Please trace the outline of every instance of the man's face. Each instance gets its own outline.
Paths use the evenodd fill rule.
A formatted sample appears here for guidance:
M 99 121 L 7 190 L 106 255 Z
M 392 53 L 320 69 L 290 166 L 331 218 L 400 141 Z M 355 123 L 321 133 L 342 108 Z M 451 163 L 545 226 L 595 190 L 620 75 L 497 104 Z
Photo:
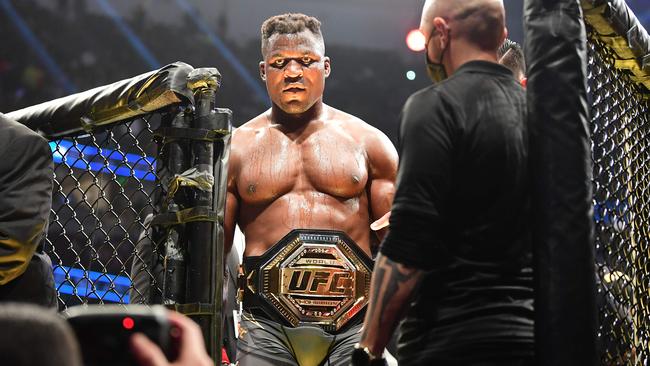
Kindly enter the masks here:
M 266 84 L 268 93 L 273 103 L 287 113 L 294 114 L 302 113 L 310 109 L 314 104 L 322 99 L 325 79 L 330 73 L 330 59 L 324 56 L 323 47 L 316 36 L 310 31 L 306 30 L 295 34 L 275 34 L 269 39 L 264 59 L 260 64 L 261 75 Z

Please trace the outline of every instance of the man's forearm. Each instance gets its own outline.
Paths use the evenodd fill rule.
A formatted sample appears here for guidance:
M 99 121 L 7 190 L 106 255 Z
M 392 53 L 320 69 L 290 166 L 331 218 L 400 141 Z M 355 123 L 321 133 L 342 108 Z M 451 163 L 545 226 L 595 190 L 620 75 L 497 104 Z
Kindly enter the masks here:
M 372 277 L 369 303 L 364 323 L 360 346 L 368 347 L 373 354 L 380 354 L 386 346 L 399 322 L 402 318 L 406 308 L 414 292 L 425 272 L 393 261 L 380 253 L 376 261 Z

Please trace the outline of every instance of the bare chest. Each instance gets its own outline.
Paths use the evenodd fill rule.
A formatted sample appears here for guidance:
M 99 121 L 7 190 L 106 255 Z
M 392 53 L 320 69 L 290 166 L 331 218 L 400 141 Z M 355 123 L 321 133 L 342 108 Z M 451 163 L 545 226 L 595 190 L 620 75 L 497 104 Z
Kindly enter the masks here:
M 272 201 L 290 192 L 303 192 L 307 194 L 314 191 L 345 199 L 359 196 L 365 188 L 368 178 L 365 150 L 351 139 L 329 133 L 316 133 L 303 141 L 297 142 L 279 134 L 260 137 L 255 144 L 247 146 L 241 160 L 242 164 L 237 179 L 239 193 L 243 200 L 252 203 L 263 203 Z

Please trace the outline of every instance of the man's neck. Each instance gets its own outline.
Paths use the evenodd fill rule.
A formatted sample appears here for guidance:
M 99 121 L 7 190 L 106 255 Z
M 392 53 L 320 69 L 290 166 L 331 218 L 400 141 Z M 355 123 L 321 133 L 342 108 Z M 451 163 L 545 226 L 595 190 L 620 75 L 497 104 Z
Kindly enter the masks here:
M 457 44 L 454 48 L 449 51 L 449 55 L 444 64 L 450 76 L 459 68 L 464 64 L 471 61 L 485 61 L 497 63 L 496 49 L 494 52 L 490 52 L 479 49 L 468 43 L 463 44 Z
M 272 105 L 270 116 L 270 122 L 275 125 L 277 125 L 283 132 L 288 133 L 295 132 L 303 129 L 315 121 L 319 121 L 323 120 L 323 116 L 326 112 L 326 107 L 321 101 L 317 101 L 311 108 L 304 112 L 294 114 L 286 112 L 276 105 Z

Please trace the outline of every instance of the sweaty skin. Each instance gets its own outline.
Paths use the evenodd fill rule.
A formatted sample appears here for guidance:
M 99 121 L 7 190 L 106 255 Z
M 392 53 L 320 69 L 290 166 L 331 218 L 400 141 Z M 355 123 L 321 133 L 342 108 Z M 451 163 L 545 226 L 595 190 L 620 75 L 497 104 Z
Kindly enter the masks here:
M 230 250 L 235 224 L 239 224 L 246 238 L 244 256 L 257 256 L 262 254 L 293 229 L 303 228 L 340 230 L 346 233 L 370 256 L 372 246 L 384 236 L 386 230 L 372 234 L 370 223 L 380 218 L 389 211 L 393 196 L 397 165 L 397 153 L 388 138 L 380 131 L 355 117 L 324 104 L 322 100 L 325 79 L 330 73 L 330 59 L 325 57 L 323 43 L 307 30 L 296 34 L 271 36 L 260 66 L 261 78 L 265 80 L 272 105 L 270 109 L 235 130 L 232 136 L 225 226 L 226 232 L 226 250 Z

